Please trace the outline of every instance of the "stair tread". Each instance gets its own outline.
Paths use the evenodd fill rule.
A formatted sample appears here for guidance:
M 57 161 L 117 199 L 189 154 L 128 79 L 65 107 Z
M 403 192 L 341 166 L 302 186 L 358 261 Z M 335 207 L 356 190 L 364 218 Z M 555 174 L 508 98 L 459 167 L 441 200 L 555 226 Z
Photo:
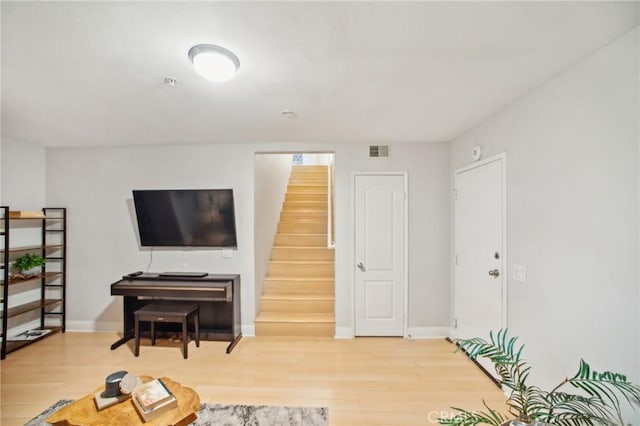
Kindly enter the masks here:
M 311 217 L 315 219 L 321 219 L 328 216 L 326 212 L 314 211 L 287 211 L 285 210 L 281 213 L 285 218 L 290 216 L 294 217 L 301 216 L 307 217 Z
M 281 211 L 284 213 L 302 213 L 323 214 L 327 214 L 328 210 L 326 206 L 317 206 L 310 205 L 306 206 L 284 206 Z
M 325 224 L 328 222 L 319 222 L 318 219 L 324 219 L 328 216 L 324 213 L 306 212 L 297 212 L 293 213 L 287 212 L 282 216 L 284 216 L 280 222 L 287 223 L 321 223 Z
M 332 313 L 288 313 L 266 312 L 260 312 L 255 321 L 258 322 L 290 322 L 295 323 L 299 322 L 322 323 L 335 323 L 335 315 Z
M 289 186 L 318 186 L 325 187 L 326 185 L 326 183 L 316 182 L 309 182 L 311 183 L 299 184 L 297 183 L 289 184 Z
M 289 293 L 284 293 L 264 293 L 261 298 L 267 300 L 298 300 L 296 301 L 305 300 L 322 301 L 331 300 L 335 300 L 335 297 L 331 294 L 332 295 L 318 294 L 311 294 Z
M 332 247 L 322 247 L 310 245 L 306 245 L 302 246 L 302 245 L 298 246 L 286 245 L 274 245 L 273 248 L 286 249 L 310 249 L 317 250 L 321 249 L 332 250 L 336 250 Z
M 320 235 L 322 235 L 326 236 L 328 234 L 324 233 L 299 233 L 301 234 L 289 233 L 277 232 L 276 236 L 277 235 L 284 236 L 291 236 L 295 238 L 302 238 L 305 236 L 312 237 L 316 237 Z
M 311 282 L 316 283 L 320 282 L 329 283 L 327 282 L 333 283 L 335 278 L 331 277 L 325 277 L 321 276 L 315 277 L 278 276 L 269 276 L 265 278 L 265 281 L 292 282 L 300 282 L 302 283 L 307 282 Z
M 313 220 L 302 222 L 293 220 L 280 220 L 280 225 L 284 224 L 299 225 L 303 223 L 307 225 L 311 224 L 320 226 L 321 225 L 323 226 L 327 226 L 327 222 L 320 222 Z M 324 233 L 320 232 L 316 234 L 314 235 L 321 235 Z M 302 234 L 305 235 L 307 234 Z

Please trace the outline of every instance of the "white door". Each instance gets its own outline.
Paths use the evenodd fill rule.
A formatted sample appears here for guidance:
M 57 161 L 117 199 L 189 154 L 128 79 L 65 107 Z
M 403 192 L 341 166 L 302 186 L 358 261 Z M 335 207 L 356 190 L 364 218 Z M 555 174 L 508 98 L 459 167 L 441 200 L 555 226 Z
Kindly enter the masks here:
M 404 331 L 405 287 L 405 212 L 406 208 L 405 189 L 405 175 L 356 175 L 354 188 L 355 194 L 355 262 L 353 266 L 355 271 L 355 336 L 402 336 Z
M 457 171 L 455 177 L 455 216 L 454 231 L 455 235 L 454 256 L 454 337 L 461 338 L 477 337 L 488 338 L 489 332 L 498 330 L 506 326 L 505 267 L 506 263 L 505 242 L 505 169 L 506 156 L 502 154 L 464 168 Z

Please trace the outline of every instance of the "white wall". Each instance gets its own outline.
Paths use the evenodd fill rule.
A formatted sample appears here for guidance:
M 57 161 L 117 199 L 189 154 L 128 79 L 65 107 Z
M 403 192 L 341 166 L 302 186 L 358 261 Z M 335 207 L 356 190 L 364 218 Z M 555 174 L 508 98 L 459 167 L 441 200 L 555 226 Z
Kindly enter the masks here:
M 255 316 L 254 207 L 254 155 L 259 152 L 335 152 L 336 198 L 336 320 L 338 332 L 347 336 L 353 333 L 353 263 L 351 215 L 352 173 L 356 171 L 379 170 L 407 171 L 409 175 L 409 323 L 413 335 L 442 334 L 449 323 L 449 230 L 448 145 L 441 143 L 394 144 L 390 159 L 369 159 L 367 144 L 342 144 L 218 145 L 122 147 L 100 148 L 52 148 L 47 151 L 47 202 L 68 207 L 69 223 L 68 327 L 72 330 L 121 330 L 121 298 L 110 296 L 110 285 L 126 272 L 146 269 L 150 251 L 139 249 L 131 203 L 131 189 L 139 188 L 233 187 L 235 195 L 239 248 L 232 259 L 222 259 L 218 251 L 204 250 L 183 251 L 155 250 L 152 270 L 197 270 L 242 274 L 242 317 L 244 332 L 251 333 Z
M 408 247 L 409 275 L 408 333 L 415 337 L 444 336 L 449 325 L 449 213 L 449 148 L 447 143 L 405 143 L 392 145 L 390 158 L 369 158 L 369 146 L 365 144 L 347 144 L 338 146 L 335 155 L 336 282 L 336 320 L 338 336 L 346 337 L 353 335 L 354 319 L 353 281 L 355 268 L 352 225 L 353 173 L 361 171 L 403 171 L 408 173 L 409 199 L 409 243 Z
M 46 172 L 46 151 L 44 147 L 36 144 L 21 142 L 9 139 L 3 139 L 3 147 L 1 183 L 3 197 L 0 201 L 0 205 L 8 205 L 11 210 L 25 210 L 40 211 L 46 204 L 45 184 Z M 10 243 L 12 247 L 35 245 L 41 244 L 41 232 L 39 227 L 33 227 L 26 223 L 15 223 L 10 234 Z
M 264 279 L 266 275 L 279 219 L 292 167 L 292 154 L 255 154 L 254 173 L 255 215 L 254 219 L 255 269 L 255 284 L 256 312 L 260 311 L 259 301 L 264 289 Z
M 248 146 L 207 145 L 203 146 L 126 147 L 79 149 L 49 149 L 47 161 L 47 202 L 68 207 L 68 329 L 73 330 L 121 330 L 122 298 L 110 296 L 110 285 L 126 273 L 137 270 L 146 270 L 150 259 L 150 250 L 139 247 L 132 202 L 132 189 L 188 188 L 233 188 L 239 247 L 232 258 L 221 258 L 221 250 L 182 250 L 154 249 L 151 271 L 206 271 L 214 273 L 241 273 L 242 325 L 253 323 L 254 316 L 253 175 L 253 153 Z
M 302 156 L 302 165 L 321 165 L 328 166 L 333 160 L 333 154 L 323 153 L 303 153 Z
M 35 144 L 17 141 L 4 138 L 2 142 L 1 172 L 1 205 L 8 205 L 14 210 L 40 210 L 45 206 L 46 150 L 43 146 Z
M 595 368 L 618 370 L 637 381 L 639 349 L 639 256 L 638 247 L 639 223 L 638 33 L 636 29 L 608 45 L 517 101 L 453 142 L 451 149 L 451 171 L 471 162 L 471 149 L 476 143 L 482 146 L 486 156 L 507 151 L 508 240 L 508 328 L 527 345 L 526 356 L 534 366 L 531 378 L 543 386 L 550 386 L 576 370 L 581 356 Z M 513 282 L 511 273 L 514 262 L 527 267 L 527 283 Z
M 46 164 L 46 151 L 44 147 L 36 144 L 22 142 L 4 138 L 2 142 L 2 156 L 0 160 L 0 182 L 1 192 L 0 205 L 8 205 L 11 210 L 31 210 L 40 211 L 46 204 L 45 186 Z M 16 247 L 37 245 L 41 243 L 41 230 L 39 223 L 27 222 L 14 223 L 11 228 L 10 237 L 10 247 Z M 14 306 L 40 298 L 40 287 L 39 282 L 32 282 L 10 286 L 9 306 Z M 15 335 L 25 330 L 39 326 L 39 312 L 31 312 L 11 319 L 8 323 L 8 335 Z

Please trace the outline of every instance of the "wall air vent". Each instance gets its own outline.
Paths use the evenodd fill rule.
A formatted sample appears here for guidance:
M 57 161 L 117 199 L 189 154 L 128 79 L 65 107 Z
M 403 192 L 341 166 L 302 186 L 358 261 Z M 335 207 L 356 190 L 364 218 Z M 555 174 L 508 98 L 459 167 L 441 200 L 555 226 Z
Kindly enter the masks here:
M 389 157 L 389 146 L 387 145 L 371 145 L 369 148 L 369 157 L 375 158 L 380 157 Z

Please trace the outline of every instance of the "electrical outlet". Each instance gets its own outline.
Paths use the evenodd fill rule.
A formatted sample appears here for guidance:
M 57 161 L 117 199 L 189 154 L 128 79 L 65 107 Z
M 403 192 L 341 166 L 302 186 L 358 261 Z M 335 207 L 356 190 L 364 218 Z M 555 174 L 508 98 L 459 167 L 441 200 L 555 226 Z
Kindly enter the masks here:
M 526 268 L 524 265 L 514 264 L 513 267 L 513 279 L 516 281 L 522 282 L 526 282 Z

